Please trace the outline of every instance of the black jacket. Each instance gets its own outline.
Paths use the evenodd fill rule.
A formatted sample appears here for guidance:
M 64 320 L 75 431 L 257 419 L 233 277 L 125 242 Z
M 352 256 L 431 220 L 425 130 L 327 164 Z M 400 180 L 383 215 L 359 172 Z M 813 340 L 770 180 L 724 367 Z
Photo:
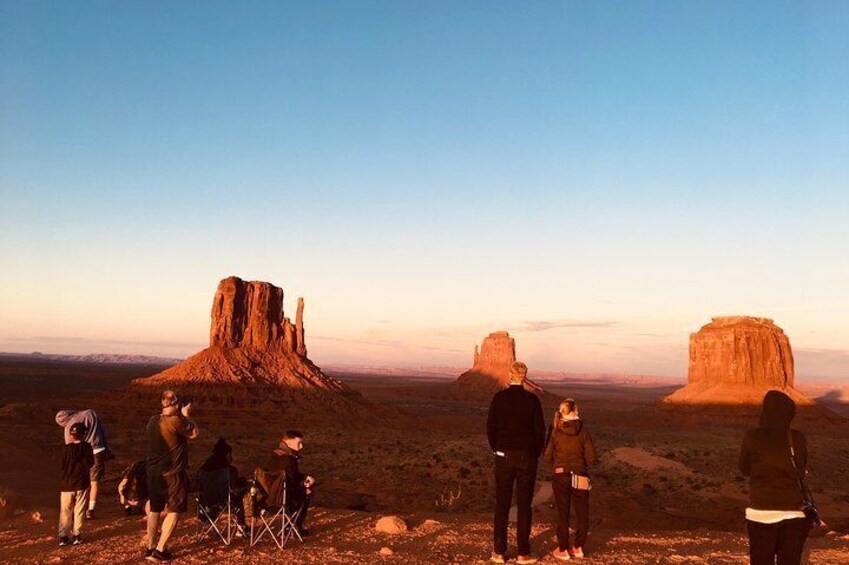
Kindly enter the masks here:
M 582 475 L 587 475 L 587 467 L 597 461 L 597 456 L 592 439 L 582 420 L 569 420 L 561 423 L 558 427 L 553 429 L 546 447 L 543 459 L 554 467 L 562 467 L 566 470 Z
M 90 489 L 90 469 L 94 464 L 94 456 L 92 446 L 86 442 L 66 444 L 63 448 L 61 466 L 60 492 L 69 492 Z
M 498 392 L 494 396 L 489 409 L 487 423 L 487 435 L 490 447 L 494 451 L 524 451 L 532 453 L 539 458 L 545 447 L 545 439 L 546 431 L 541 404 L 539 398 L 519 385 L 512 385 Z
M 306 496 L 306 489 L 304 485 L 306 475 L 300 472 L 299 467 L 300 455 L 281 442 L 281 443 L 267 460 L 263 468 L 267 472 L 277 473 L 286 472 L 286 487 L 289 500 L 296 503 L 303 500 Z
M 778 391 L 769 391 L 764 400 L 759 427 L 746 433 L 742 443 L 739 463 L 741 472 L 750 478 L 749 491 L 749 507 L 761 510 L 801 510 L 803 500 L 796 472 L 791 461 L 789 435 L 792 435 L 796 455 L 795 460 L 799 475 L 804 475 L 807 461 L 807 444 L 805 436 L 799 431 L 790 429 L 790 425 L 795 413 L 795 403 L 786 395 Z

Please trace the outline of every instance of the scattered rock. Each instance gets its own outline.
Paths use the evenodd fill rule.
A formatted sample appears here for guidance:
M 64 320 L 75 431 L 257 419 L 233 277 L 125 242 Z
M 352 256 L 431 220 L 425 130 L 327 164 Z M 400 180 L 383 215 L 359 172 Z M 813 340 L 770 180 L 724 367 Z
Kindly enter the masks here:
M 390 556 L 394 554 L 393 550 L 391 548 L 387 547 L 383 547 L 379 550 L 379 554 L 383 556 Z
M 36 523 L 42 523 L 43 521 L 43 517 L 41 513 L 37 511 L 33 512 L 32 512 L 30 516 L 32 521 Z
M 376 531 L 389 534 L 399 534 L 407 531 L 408 527 L 405 521 L 397 516 L 384 516 L 378 520 L 375 527 Z

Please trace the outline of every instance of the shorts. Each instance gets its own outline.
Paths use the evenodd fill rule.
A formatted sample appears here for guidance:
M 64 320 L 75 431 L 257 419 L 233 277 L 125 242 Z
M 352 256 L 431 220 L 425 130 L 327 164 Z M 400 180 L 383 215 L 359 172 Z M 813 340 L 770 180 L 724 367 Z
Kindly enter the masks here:
M 94 465 L 90 469 L 90 482 L 100 482 L 103 478 L 106 463 L 107 451 L 105 450 L 94 454 Z
M 148 473 L 148 493 L 151 511 L 156 513 L 166 511 L 173 513 L 182 513 L 186 511 L 188 504 L 189 480 L 187 472 L 183 470 L 176 473 L 163 474 L 153 473 Z

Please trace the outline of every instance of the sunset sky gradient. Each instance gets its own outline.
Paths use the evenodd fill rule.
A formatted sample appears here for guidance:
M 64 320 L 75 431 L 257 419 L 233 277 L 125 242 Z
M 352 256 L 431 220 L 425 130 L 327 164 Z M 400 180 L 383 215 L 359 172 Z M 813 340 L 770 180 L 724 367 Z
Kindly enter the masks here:
M 684 376 L 688 335 L 719 314 L 771 316 L 790 336 L 800 377 L 849 378 L 849 17 L 849 2 L 385 2 L 141 2 L 3 2 L 0 6 L 0 351 L 113 352 L 185 356 L 206 344 L 212 297 L 218 280 L 230 274 L 283 286 L 291 313 L 298 295 L 306 298 L 307 345 L 315 362 L 401 366 L 470 365 L 473 347 L 490 331 L 506 329 L 517 337 L 518 353 L 534 369 Z

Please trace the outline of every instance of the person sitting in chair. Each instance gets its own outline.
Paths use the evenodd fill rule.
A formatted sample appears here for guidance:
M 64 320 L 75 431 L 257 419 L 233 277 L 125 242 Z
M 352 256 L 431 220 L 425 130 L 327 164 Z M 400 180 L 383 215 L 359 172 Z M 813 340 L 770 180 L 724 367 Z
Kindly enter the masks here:
M 217 471 L 221 469 L 229 469 L 229 480 L 231 495 L 231 503 L 239 524 L 245 528 L 245 515 L 243 503 L 243 496 L 248 488 L 248 483 L 246 478 L 240 477 L 238 469 L 233 465 L 232 448 L 221 436 L 213 446 L 212 454 L 203 464 L 200 468 L 201 471 L 208 472 Z
M 287 506 L 287 512 L 295 512 L 301 507 L 301 511 L 295 523 L 302 536 L 309 535 L 309 530 L 304 525 L 316 482 L 312 476 L 300 472 L 299 468 L 300 452 L 303 448 L 303 434 L 296 430 L 287 430 L 283 437 L 264 467 L 266 471 L 276 473 L 286 472 Z

